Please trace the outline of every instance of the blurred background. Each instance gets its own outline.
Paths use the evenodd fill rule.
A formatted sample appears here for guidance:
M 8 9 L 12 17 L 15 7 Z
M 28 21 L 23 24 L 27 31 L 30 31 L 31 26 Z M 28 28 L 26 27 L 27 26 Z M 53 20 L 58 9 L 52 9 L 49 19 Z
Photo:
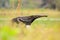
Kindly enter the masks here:
M 0 0 L 0 40 L 60 40 L 60 0 Z M 16 22 L 13 26 L 11 20 L 16 17 L 23 16 L 38 15 L 36 14 L 40 15 L 41 14 L 45 14 L 49 16 L 45 18 L 40 18 L 34 21 L 31 26 L 31 29 L 27 30 L 25 27 L 25 25 L 20 23 L 17 27 L 17 25 Z
M 59 7 L 60 1 L 58 0 L 0 0 L 0 8 L 12 8 L 16 9 L 17 7 L 24 8 L 49 8 L 52 9 L 50 8 L 54 9 L 56 9 L 54 8 L 60 9 L 60 5 Z

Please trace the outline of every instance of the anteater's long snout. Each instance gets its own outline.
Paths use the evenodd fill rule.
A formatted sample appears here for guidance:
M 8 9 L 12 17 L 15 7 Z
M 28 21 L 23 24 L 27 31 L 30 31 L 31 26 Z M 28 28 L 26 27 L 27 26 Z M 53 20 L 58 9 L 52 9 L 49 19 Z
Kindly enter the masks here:
M 40 17 L 48 17 L 48 15 L 40 15 Z
M 44 17 L 48 17 L 48 15 L 34 15 L 32 16 L 36 19 L 37 18 Z

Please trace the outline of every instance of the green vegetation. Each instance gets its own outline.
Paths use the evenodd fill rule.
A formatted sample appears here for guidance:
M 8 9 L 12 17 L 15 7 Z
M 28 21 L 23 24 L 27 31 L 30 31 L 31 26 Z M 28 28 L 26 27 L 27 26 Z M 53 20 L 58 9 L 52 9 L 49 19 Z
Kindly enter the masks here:
M 0 14 L 2 14 L 2 15 L 0 15 L 0 18 L 3 18 L 3 20 L 0 19 L 0 38 L 1 40 L 60 40 L 60 21 L 51 21 L 50 18 L 60 18 L 60 16 L 59 16 L 60 12 L 56 10 L 49 10 L 49 9 L 46 9 L 46 10 L 45 9 L 40 10 L 40 9 L 33 9 L 31 10 L 31 9 L 23 9 L 23 10 L 4 10 L 4 13 L 3 10 L 0 10 Z M 11 19 L 18 16 L 22 16 L 22 15 L 24 16 L 24 15 L 34 15 L 34 14 L 47 14 L 49 16 L 46 19 L 48 19 L 48 20 L 45 20 L 45 18 L 40 18 L 36 20 L 32 23 L 32 25 L 31 25 L 31 29 L 28 30 L 26 28 L 24 28 L 25 27 L 24 24 L 20 25 L 17 28 L 15 27 L 16 25 L 13 26 L 11 25 Z M 7 20 L 4 19 L 5 17 Z M 23 13 L 23 14 L 22 13 Z M 3 14 L 4 14 L 4 15 Z M 41 19 L 41 20 L 40 19 Z M 20 28 L 21 27 L 21 28 Z

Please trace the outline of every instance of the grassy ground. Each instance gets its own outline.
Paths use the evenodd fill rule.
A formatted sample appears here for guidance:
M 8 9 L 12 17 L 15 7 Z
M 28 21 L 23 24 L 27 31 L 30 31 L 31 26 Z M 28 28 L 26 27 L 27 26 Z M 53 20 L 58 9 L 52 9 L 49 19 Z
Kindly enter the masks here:
M 53 19 L 59 19 L 60 17 L 60 11 L 55 10 L 43 9 L 29 9 L 15 10 L 10 9 L 12 10 L 5 10 L 1 9 L 0 12 L 0 33 L 1 37 L 0 35 L 1 40 L 60 40 L 60 21 L 52 20 L 51 21 L 51 17 Z M 40 18 L 36 20 L 32 23 L 31 28 L 29 30 L 25 28 L 25 25 L 24 24 L 20 24 L 19 27 L 15 28 L 16 26 L 17 25 L 12 26 L 11 23 L 11 19 L 15 17 L 22 16 L 27 15 L 25 16 L 31 15 L 35 15 L 36 14 L 46 14 L 49 16 L 46 18 Z M 40 19 L 41 19 L 41 20 L 40 21 Z

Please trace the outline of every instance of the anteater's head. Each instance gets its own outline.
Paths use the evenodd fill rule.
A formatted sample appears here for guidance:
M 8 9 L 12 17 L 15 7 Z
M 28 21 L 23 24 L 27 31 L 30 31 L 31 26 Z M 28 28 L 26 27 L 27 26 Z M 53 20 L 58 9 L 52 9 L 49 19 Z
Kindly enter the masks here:
M 49 17 L 46 15 L 32 15 L 31 17 L 35 18 L 36 19 L 42 17 Z

